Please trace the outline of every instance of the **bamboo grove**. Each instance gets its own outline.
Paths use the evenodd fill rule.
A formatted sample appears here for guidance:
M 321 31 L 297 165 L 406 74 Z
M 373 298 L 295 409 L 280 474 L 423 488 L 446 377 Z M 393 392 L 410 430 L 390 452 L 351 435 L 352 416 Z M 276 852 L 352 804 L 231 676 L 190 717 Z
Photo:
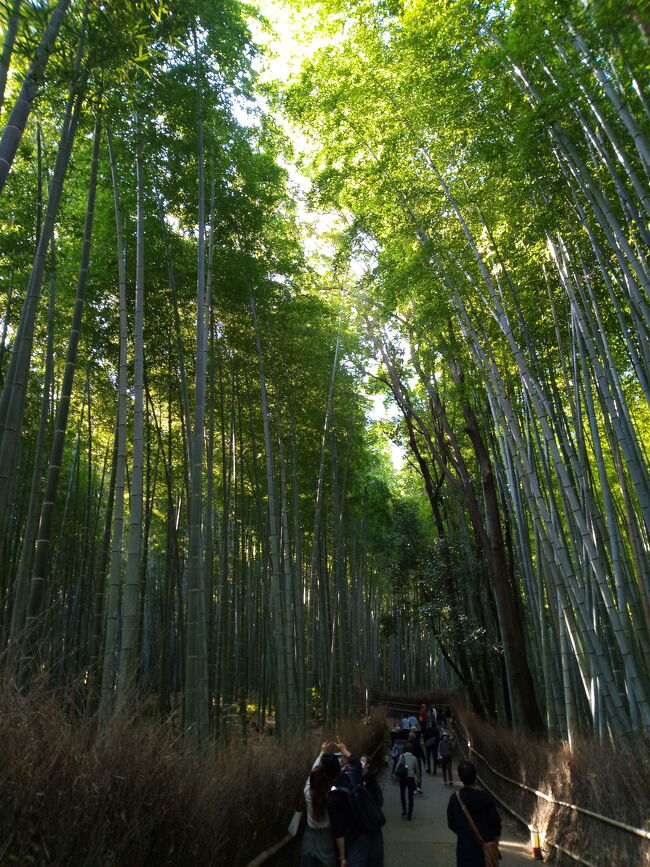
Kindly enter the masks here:
M 35 677 L 77 691 L 80 706 L 101 725 L 137 707 L 176 721 L 198 745 L 254 711 L 260 725 L 271 710 L 280 734 L 308 726 L 314 713 L 336 718 L 361 707 L 369 689 L 462 688 L 478 712 L 570 740 L 579 733 L 603 738 L 647 730 L 650 720 L 650 498 L 649 447 L 650 113 L 647 100 L 650 22 L 640 3 L 608 0 L 346 2 L 331 0 L 307 11 L 319 48 L 289 82 L 259 85 L 261 58 L 250 31 L 265 21 L 254 9 L 232 0 L 4 0 L 0 72 L 0 302 L 2 315 L 0 422 L 0 624 L 6 669 L 15 688 L 27 689 Z M 287 166 L 294 157 L 277 112 L 303 132 L 302 169 L 312 180 L 311 206 L 338 215 L 317 256 L 308 252 Z M 385 421 L 370 421 L 368 393 L 389 407 Z M 400 474 L 390 466 L 390 439 L 408 456 Z
M 3 290 L 0 535 L 2 546 L 1 624 L 5 666 L 15 687 L 26 688 L 37 677 L 78 696 L 77 705 L 104 725 L 115 715 L 143 710 L 175 721 L 200 745 L 255 710 L 259 726 L 271 710 L 280 733 L 307 726 L 315 712 L 334 719 L 352 711 L 382 668 L 379 625 L 390 552 L 390 466 L 379 442 L 366 445 L 365 399 L 357 395 L 355 370 L 345 361 L 359 343 L 343 319 L 340 285 L 332 271 L 318 272 L 305 259 L 285 171 L 277 164 L 288 144 L 254 97 L 253 46 L 242 5 L 205 2 L 16 2 L 4 5 L 3 108 L 0 283 Z
M 338 209 L 347 226 L 341 245 L 365 270 L 356 287 L 355 314 L 378 365 L 377 387 L 392 395 L 402 415 L 398 433 L 425 488 L 438 536 L 428 569 L 431 613 L 451 607 L 461 632 L 436 627 L 451 644 L 458 674 L 480 709 L 504 705 L 514 722 L 538 729 L 541 723 L 569 740 L 579 732 L 602 738 L 622 732 L 647 731 L 650 693 L 648 630 L 650 626 L 648 416 L 650 131 L 647 96 L 650 20 L 642 5 L 631 2 L 414 2 L 330 3 L 323 31 L 335 36 L 281 94 L 291 116 L 323 141 L 310 160 L 316 194 L 321 204 Z M 477 628 L 483 637 L 483 654 L 473 651 Z

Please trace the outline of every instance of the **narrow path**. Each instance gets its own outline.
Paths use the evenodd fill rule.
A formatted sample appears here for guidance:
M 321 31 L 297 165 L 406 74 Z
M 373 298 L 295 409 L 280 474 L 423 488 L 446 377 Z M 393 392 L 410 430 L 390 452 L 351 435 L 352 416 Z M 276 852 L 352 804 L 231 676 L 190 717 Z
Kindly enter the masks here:
M 434 776 L 424 773 L 422 783 L 423 794 L 415 794 L 412 822 L 402 819 L 399 789 L 399 784 L 393 784 L 388 773 L 384 771 L 382 784 L 384 793 L 384 812 L 387 820 L 383 830 L 386 867 L 455 867 L 455 836 L 447 827 L 446 809 L 450 796 L 459 786 L 455 783 L 453 787 L 444 785 L 440 774 Z M 500 809 L 503 825 L 503 834 L 500 847 L 503 857 L 499 867 L 516 867 L 533 863 L 526 832 L 504 815 L 504 811 Z

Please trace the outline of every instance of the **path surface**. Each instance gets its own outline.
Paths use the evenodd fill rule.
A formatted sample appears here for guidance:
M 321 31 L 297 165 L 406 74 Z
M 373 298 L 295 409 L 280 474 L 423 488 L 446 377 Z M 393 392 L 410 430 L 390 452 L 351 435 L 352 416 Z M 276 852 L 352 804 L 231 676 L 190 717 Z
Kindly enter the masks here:
M 385 855 L 385 867 L 456 867 L 455 850 L 455 836 L 447 827 L 446 810 L 450 795 L 459 787 L 455 782 L 453 787 L 444 785 L 440 773 L 435 776 L 424 773 L 422 782 L 423 794 L 414 794 L 413 818 L 410 822 L 401 818 L 399 784 L 392 784 L 389 773 L 383 774 L 384 812 L 387 820 L 383 830 Z M 525 864 L 530 866 L 533 862 L 526 832 L 504 817 L 504 810 L 499 810 L 504 824 L 500 847 L 503 857 L 499 867 L 518 867 Z

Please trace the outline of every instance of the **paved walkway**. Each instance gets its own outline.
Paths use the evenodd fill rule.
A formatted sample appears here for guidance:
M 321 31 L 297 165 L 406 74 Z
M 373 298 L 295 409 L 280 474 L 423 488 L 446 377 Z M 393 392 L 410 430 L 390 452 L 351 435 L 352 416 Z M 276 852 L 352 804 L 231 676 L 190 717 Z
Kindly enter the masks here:
M 447 827 L 446 810 L 450 795 L 459 787 L 456 782 L 453 787 L 444 785 L 439 771 L 436 776 L 424 773 L 422 782 L 423 794 L 415 794 L 412 822 L 402 819 L 399 789 L 399 784 L 393 784 L 388 773 L 383 774 L 384 812 L 387 820 L 383 830 L 385 854 L 385 867 L 456 867 L 455 850 L 456 837 Z M 525 864 L 530 866 L 533 862 L 527 832 L 504 815 L 504 810 L 499 810 L 504 824 L 500 847 L 503 857 L 499 867 L 518 867 Z

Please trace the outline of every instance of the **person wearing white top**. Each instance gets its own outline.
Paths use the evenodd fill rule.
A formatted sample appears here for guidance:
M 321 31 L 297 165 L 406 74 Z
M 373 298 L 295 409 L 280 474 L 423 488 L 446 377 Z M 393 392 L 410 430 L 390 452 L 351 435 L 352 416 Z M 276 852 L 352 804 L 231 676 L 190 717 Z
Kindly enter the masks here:
M 304 787 L 307 823 L 301 844 L 300 857 L 300 867 L 336 867 L 338 860 L 336 845 L 332 832 L 327 806 L 327 796 L 340 771 L 340 764 L 338 759 L 333 753 L 327 752 L 328 742 L 324 742 Z

